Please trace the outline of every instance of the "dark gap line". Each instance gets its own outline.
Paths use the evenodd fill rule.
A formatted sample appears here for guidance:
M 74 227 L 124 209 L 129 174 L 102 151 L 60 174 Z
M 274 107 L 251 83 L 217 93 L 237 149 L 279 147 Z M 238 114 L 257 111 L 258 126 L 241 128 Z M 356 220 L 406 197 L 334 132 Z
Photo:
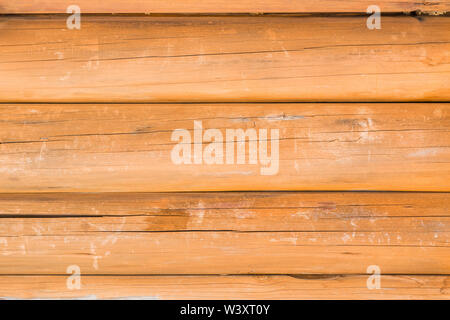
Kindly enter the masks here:
M 329 101 L 313 100 L 309 101 L 305 100 L 287 101 L 231 101 L 230 102 L 224 101 L 212 101 L 204 102 L 206 101 L 194 102 L 169 102 L 165 101 L 157 102 L 152 101 L 148 102 L 143 101 L 121 102 L 96 101 L 78 102 L 59 101 L 45 102 L 34 101 L 26 102 L 0 102 L 0 106 L 3 105 L 175 105 L 216 105 L 245 104 L 252 105 L 265 104 L 263 105 L 272 104 L 300 104 L 298 105 L 307 104 L 385 104 L 383 105 L 392 104 L 448 104 L 450 101 L 396 101 Z
M 24 192 L 1 192 L 0 196 L 5 195 L 25 196 L 28 195 L 54 195 L 58 194 L 62 195 L 79 194 L 79 195 L 108 194 L 160 194 L 202 194 L 237 193 L 313 193 L 387 193 L 400 193 L 405 194 L 409 193 L 414 194 L 428 193 L 433 194 L 449 194 L 450 191 L 434 191 L 400 190 L 372 190 L 356 189 L 354 190 L 231 190 L 191 191 L 122 191 L 124 192 L 118 191 L 82 192 L 60 191 L 62 192 L 45 190 L 46 191 Z
M 345 12 L 270 12 L 244 11 L 242 12 L 208 12 L 204 13 L 200 12 L 195 13 L 183 12 L 173 13 L 175 12 L 137 12 L 121 13 L 105 12 L 101 13 L 81 12 L 81 16 L 96 17 L 175 17 L 364 17 L 372 15 L 363 11 Z M 419 9 L 412 11 L 389 11 L 380 13 L 382 16 L 397 17 L 409 17 L 421 18 L 437 16 L 446 16 L 450 15 L 450 12 L 442 12 L 432 9 L 425 11 Z M 66 17 L 72 15 L 65 12 L 49 12 L 45 13 L 39 12 L 34 12 L 28 13 L 24 12 L 22 13 L 1 13 L 0 17 L 23 18 L 38 17 Z
M 304 273 L 306 274 L 298 273 L 255 273 L 233 274 L 213 274 L 215 273 L 207 274 L 87 274 L 82 273 L 81 276 L 102 277 L 181 277 L 179 276 L 187 277 L 218 277 L 216 276 L 225 277 L 262 277 L 291 276 L 320 277 L 324 276 L 331 277 L 340 277 L 363 276 L 369 276 L 373 274 L 369 273 L 354 273 L 332 274 L 319 274 Z M 445 273 L 443 274 L 434 274 L 412 273 L 384 273 L 380 276 L 426 276 L 435 277 L 450 276 L 450 274 Z M 56 276 L 65 277 L 69 274 L 0 274 L 0 277 L 12 277 L 16 276 L 35 277 Z

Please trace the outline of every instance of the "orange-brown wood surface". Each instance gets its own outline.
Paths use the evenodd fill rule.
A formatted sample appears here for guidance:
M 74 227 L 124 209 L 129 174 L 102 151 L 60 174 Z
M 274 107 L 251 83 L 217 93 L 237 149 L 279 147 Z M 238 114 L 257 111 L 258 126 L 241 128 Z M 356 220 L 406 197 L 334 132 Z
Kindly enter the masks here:
M 411 17 L 383 17 L 381 30 L 368 30 L 365 17 L 110 17 L 83 17 L 81 30 L 67 30 L 65 17 L 15 17 L 7 16 L 0 19 L 0 102 L 206 102 L 287 101 L 450 101 L 450 20 L 445 17 L 430 17 L 418 19 Z
M 429 232 L 448 232 L 450 197 L 448 193 L 358 192 L 208 192 L 205 193 L 64 193 L 0 194 L 1 218 L 0 230 L 2 235 L 10 234 L 16 236 L 31 235 L 75 234 L 80 232 L 107 231 L 201 231 L 327 231 L 404 232 L 412 231 Z M 60 221 L 82 221 L 73 225 L 70 223 L 56 223 Z M 33 229 L 36 222 L 41 222 L 41 228 Z
M 449 274 L 450 268 L 449 233 L 440 234 L 420 232 L 412 233 L 361 232 L 354 235 L 350 232 L 235 232 L 228 231 L 214 232 L 108 232 L 101 231 L 81 233 L 75 235 L 31 236 L 15 236 L 2 240 L 2 258 L 0 262 L 0 274 L 65 274 L 68 266 L 73 265 L 79 266 L 83 274 L 282 274 L 289 273 L 324 274 L 346 274 L 365 273 L 369 266 L 377 265 L 384 274 Z
M 81 191 L 85 192 L 206 191 L 275 190 L 366 190 L 409 191 L 450 191 L 450 105 L 445 103 L 419 104 L 257 104 L 101 105 L 59 105 L 18 105 L 4 104 L 0 106 L 0 171 L 0 192 L 58 192 Z M 278 129 L 279 160 L 266 165 L 258 160 L 256 164 L 249 164 L 249 155 L 242 164 L 237 164 L 236 138 L 227 137 L 225 131 L 230 128 L 239 129 Z M 179 143 L 187 144 L 193 158 L 195 145 L 200 145 L 206 155 L 206 147 L 212 144 L 226 149 L 231 146 L 236 150 L 233 163 L 215 164 L 175 164 L 171 153 Z M 201 121 L 203 132 L 214 127 L 222 132 L 224 143 L 191 140 L 186 142 L 171 138 L 175 129 L 187 129 L 193 138 L 194 121 Z M 262 175 L 262 170 L 269 167 L 278 168 L 269 175 Z M 237 138 L 246 143 L 247 151 L 252 138 Z M 268 141 L 269 148 L 273 141 Z
M 0 204 L 3 209 L 0 233 L 0 274 L 65 274 L 67 266 L 76 265 L 80 267 L 82 274 L 142 274 L 364 274 L 369 265 L 378 265 L 384 274 L 446 274 L 450 271 L 449 248 L 450 230 L 449 197 L 447 193 L 288 193 L 270 192 L 266 193 L 126 194 L 30 194 L 0 195 Z
M 0 299 L 450 299 L 450 22 L 448 1 L 383 0 L 373 3 L 363 0 L 190 1 L 134 0 L 124 1 L 0 0 Z M 371 29 L 366 11 L 371 4 L 381 7 L 381 29 Z M 66 11 L 71 4 L 81 7 L 81 30 L 71 28 Z M 375 289 L 369 282 L 378 271 L 381 279 Z M 74 275 L 80 280 L 80 287 L 71 287 Z
M 408 275 L 387 275 L 382 278 L 382 288 L 375 290 L 368 290 L 366 285 L 367 275 L 333 275 L 329 276 L 297 275 L 275 275 L 243 276 L 238 276 L 92 276 L 82 277 L 80 290 L 71 290 L 67 288 L 65 276 L 0 276 L 0 298 L 7 299 L 57 299 L 61 298 L 96 299 L 200 299 L 204 300 L 213 299 L 366 299 L 450 299 L 450 276 Z
M 291 13 L 304 12 L 308 13 L 339 12 L 348 12 L 365 13 L 367 8 L 374 4 L 378 5 L 383 12 L 406 12 L 419 10 L 423 12 L 440 13 L 450 11 L 450 2 L 435 0 L 420 1 L 406 0 L 379 0 L 375 2 L 367 0 L 346 1 L 340 0 L 316 0 L 312 1 L 304 0 L 204 0 L 200 1 L 192 0 L 110 0 L 106 1 L 98 0 L 79 0 L 75 1 L 63 0 L 0 0 L 0 13 L 65 13 L 68 6 L 75 4 L 79 6 L 83 13 L 282 13 L 286 12 Z

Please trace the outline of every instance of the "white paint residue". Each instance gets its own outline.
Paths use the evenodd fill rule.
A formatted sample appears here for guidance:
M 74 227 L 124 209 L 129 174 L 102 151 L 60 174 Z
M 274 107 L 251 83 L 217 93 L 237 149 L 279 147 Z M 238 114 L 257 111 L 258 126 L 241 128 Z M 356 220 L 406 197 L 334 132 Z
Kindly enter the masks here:
M 0 244 L 2 244 L 6 246 L 8 246 L 8 242 L 6 238 L 0 238 Z
M 64 59 L 64 53 L 58 51 L 58 52 L 53 53 L 57 56 L 57 58 L 60 60 Z
M 346 232 L 342 238 L 342 241 L 345 243 L 352 238 L 350 237 Z
M 424 148 L 419 150 L 408 154 L 408 157 L 424 157 L 433 156 L 435 155 L 439 152 L 438 148 Z
M 65 72 L 67 73 L 63 76 L 58 79 L 62 81 L 68 80 L 71 76 L 72 72 L 68 71 L 70 72 Z

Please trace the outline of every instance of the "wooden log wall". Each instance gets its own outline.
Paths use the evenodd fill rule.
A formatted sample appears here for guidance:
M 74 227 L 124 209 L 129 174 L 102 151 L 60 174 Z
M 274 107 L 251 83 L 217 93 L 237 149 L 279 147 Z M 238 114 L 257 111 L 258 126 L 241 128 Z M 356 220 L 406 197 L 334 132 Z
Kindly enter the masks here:
M 449 1 L 382 0 L 378 1 L 297 0 L 131 1 L 0 0 L 0 299 L 94 298 L 114 299 L 450 299 L 450 32 Z M 375 4 L 381 9 L 381 28 L 369 29 L 367 8 Z M 73 3 L 81 9 L 80 29 L 68 27 L 72 12 L 67 10 Z M 380 285 L 373 289 L 369 284 L 374 269 L 380 272 Z M 74 274 L 80 281 L 79 288 L 68 285 Z

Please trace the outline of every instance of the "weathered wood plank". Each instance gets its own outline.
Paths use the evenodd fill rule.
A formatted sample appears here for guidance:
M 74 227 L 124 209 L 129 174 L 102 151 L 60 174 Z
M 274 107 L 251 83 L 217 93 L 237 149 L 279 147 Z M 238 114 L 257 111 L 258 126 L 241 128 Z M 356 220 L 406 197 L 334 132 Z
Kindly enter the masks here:
M 420 104 L 359 104 L 230 104 L 200 105 L 189 104 L 175 105 L 10 105 L 0 105 L 0 191 L 8 193 L 21 192 L 123 192 L 279 190 L 376 190 L 411 191 L 450 191 L 449 103 Z M 249 144 L 247 140 L 243 164 L 238 164 L 235 138 L 225 135 L 228 129 L 250 130 L 255 136 L 250 138 L 254 143 L 256 164 L 249 164 Z M 223 138 L 224 143 L 195 140 L 194 121 L 201 122 L 203 137 L 207 129 L 217 129 Z M 222 164 L 207 164 L 207 148 L 213 146 L 223 151 Z M 172 138 L 177 129 L 184 129 L 191 141 Z M 187 158 L 192 164 L 176 164 L 180 156 L 188 155 L 190 149 L 191 155 Z M 270 161 L 264 162 L 261 153 L 267 147 Z M 235 150 L 233 161 L 227 161 L 226 152 Z M 267 130 L 267 139 L 261 134 L 261 130 Z M 178 152 L 181 147 L 186 147 L 185 152 Z M 205 155 L 196 158 L 197 151 Z M 271 133 L 278 130 L 278 138 Z M 236 138 L 243 142 L 249 138 Z M 196 159 L 200 159 L 201 164 L 195 164 Z
M 5 16 L 0 18 L 0 102 L 250 102 L 273 101 L 450 101 L 450 56 L 450 19 L 439 17 L 419 19 L 412 17 L 382 17 L 382 30 L 368 30 L 365 17 L 99 17 L 95 16 L 83 17 L 81 30 L 67 30 L 65 17 Z
M 0 299 L 58 299 L 62 298 L 103 299 L 241 299 L 450 299 L 450 276 L 396 275 L 381 275 L 381 289 L 368 290 L 366 284 L 368 275 L 350 275 L 322 276 L 317 277 L 296 275 L 258 276 L 85 276 L 81 275 L 81 290 L 67 289 L 67 276 L 0 276 Z
M 292 13 L 305 12 L 309 13 L 326 12 L 366 12 L 367 7 L 375 3 L 373 1 L 363 0 L 350 1 L 334 0 L 316 0 L 312 1 L 304 0 L 208 0 L 197 1 L 193 0 L 151 0 L 129 0 L 125 2 L 120 0 L 98 1 L 79 0 L 75 2 L 84 13 L 265 13 L 274 13 L 287 12 Z M 0 0 L 0 14 L 21 13 L 65 13 L 68 6 L 75 3 L 71 0 L 40 0 L 36 1 L 18 0 Z M 383 12 L 399 12 L 419 10 L 425 12 L 441 12 L 450 11 L 450 2 L 433 0 L 429 1 L 397 0 L 379 0 L 375 2 Z
M 347 274 L 365 273 L 368 266 L 377 264 L 384 274 L 448 274 L 450 270 L 450 230 L 448 193 L 285 193 L 268 193 L 125 194 L 0 194 L 0 274 L 64 274 L 69 265 L 78 265 L 84 274 Z
M 347 274 L 364 273 L 369 266 L 376 265 L 386 274 L 450 274 L 450 235 L 448 231 L 439 233 L 431 232 L 386 233 L 382 232 L 237 232 L 225 231 L 161 232 L 111 232 L 99 230 L 95 232 L 81 232 L 75 235 L 29 236 L 19 236 L 3 237 L 0 247 L 0 274 L 64 274 L 68 266 L 77 265 L 86 274 L 216 274 Z
M 39 194 L 0 194 L 0 236 L 48 236 L 64 234 L 71 235 L 102 231 L 114 232 L 179 231 L 193 231 L 197 230 L 210 231 L 270 231 L 383 232 L 394 235 L 420 232 L 441 234 L 450 231 L 450 193 L 373 193 L 359 192 L 355 193 L 329 192 L 233 192 L 231 193 L 135 193 L 73 194 L 61 193 Z

